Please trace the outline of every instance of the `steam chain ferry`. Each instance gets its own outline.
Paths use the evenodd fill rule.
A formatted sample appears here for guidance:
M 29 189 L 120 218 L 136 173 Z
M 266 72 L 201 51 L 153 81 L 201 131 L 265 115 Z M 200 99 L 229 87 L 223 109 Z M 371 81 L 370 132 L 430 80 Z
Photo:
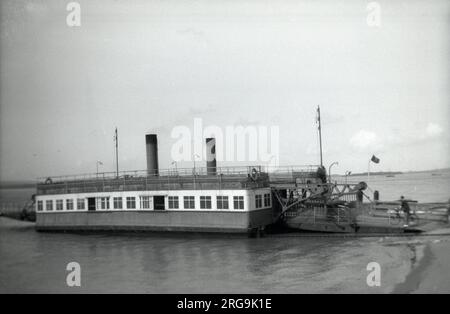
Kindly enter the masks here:
M 156 134 L 147 134 L 145 138 L 147 166 L 145 171 L 105 173 L 87 175 L 43 178 L 37 184 L 37 192 L 35 197 L 36 229 L 40 231 L 99 230 L 206 232 L 243 233 L 259 233 L 274 223 L 285 229 L 295 229 L 304 231 L 350 233 L 363 232 L 405 232 L 404 228 L 392 228 L 389 215 L 376 223 L 373 219 L 374 202 L 363 205 L 363 196 L 370 199 L 363 191 L 367 189 L 366 182 L 346 183 L 332 182 L 323 165 L 320 139 L 320 165 L 269 168 L 260 166 L 238 167 L 217 167 L 215 138 L 206 138 L 206 167 L 190 169 L 170 169 L 160 170 L 158 164 L 158 143 Z M 320 112 L 318 107 L 319 136 L 321 140 Z

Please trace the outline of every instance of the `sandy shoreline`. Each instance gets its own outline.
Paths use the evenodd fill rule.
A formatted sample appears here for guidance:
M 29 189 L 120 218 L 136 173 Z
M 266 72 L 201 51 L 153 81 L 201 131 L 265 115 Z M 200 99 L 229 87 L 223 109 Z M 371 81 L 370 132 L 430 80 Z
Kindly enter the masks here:
M 403 283 L 397 285 L 393 291 L 393 293 L 450 293 L 450 236 L 432 237 L 432 239 L 427 239 L 423 253 L 424 255 L 419 261 L 417 265 L 410 272 Z

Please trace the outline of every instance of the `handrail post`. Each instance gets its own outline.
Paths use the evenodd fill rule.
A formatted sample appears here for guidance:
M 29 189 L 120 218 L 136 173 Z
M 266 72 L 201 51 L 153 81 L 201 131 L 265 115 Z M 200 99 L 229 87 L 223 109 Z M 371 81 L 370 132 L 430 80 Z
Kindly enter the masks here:
M 391 223 L 391 217 L 389 216 L 391 216 L 389 212 L 389 208 L 387 212 L 388 212 L 388 218 L 389 226 Z

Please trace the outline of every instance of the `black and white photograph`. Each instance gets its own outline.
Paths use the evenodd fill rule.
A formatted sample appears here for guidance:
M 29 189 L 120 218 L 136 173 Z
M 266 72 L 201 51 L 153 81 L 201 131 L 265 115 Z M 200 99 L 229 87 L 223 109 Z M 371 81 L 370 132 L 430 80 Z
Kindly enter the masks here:
M 163 306 L 167 310 L 209 312 L 239 310 L 264 311 L 281 309 L 281 296 L 294 305 L 297 294 L 450 294 L 450 2 L 446 0 L 337 0 L 0 0 L 0 294 L 138 294 L 172 296 Z

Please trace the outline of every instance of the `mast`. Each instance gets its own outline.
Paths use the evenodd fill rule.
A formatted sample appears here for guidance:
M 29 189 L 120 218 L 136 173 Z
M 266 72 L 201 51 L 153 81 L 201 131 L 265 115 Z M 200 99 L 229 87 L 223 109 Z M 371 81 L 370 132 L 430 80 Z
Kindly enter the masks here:
M 119 173 L 118 156 L 118 131 L 116 126 L 115 131 L 115 138 L 114 136 L 115 144 L 116 161 L 116 174 L 117 178 L 119 177 Z
M 318 106 L 317 109 L 317 119 L 318 127 L 319 139 L 320 157 L 320 166 L 323 167 L 322 147 L 321 127 L 320 107 L 321 106 Z

